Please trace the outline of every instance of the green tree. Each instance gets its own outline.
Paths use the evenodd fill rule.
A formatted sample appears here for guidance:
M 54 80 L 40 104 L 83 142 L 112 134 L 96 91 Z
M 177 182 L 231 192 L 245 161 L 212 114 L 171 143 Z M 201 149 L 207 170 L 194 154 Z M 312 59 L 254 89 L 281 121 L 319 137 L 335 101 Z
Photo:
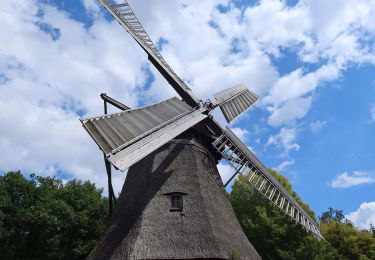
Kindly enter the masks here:
M 60 180 L 56 178 L 35 176 L 33 173 L 27 180 L 20 172 L 9 172 L 0 177 L 0 259 L 83 259 L 95 244 L 97 239 L 105 227 L 107 216 L 106 200 L 101 196 L 102 190 L 97 189 L 93 183 L 73 180 L 65 184 Z
M 375 239 L 372 233 L 372 229 L 368 230 L 357 230 L 348 220 L 344 219 L 343 214 L 330 214 L 343 211 L 330 209 L 328 211 L 323 213 L 321 218 L 322 220 L 320 227 L 323 236 L 336 252 L 336 257 L 332 259 L 343 260 L 356 260 L 375 259 Z
M 335 257 L 335 253 L 325 241 L 318 241 L 311 233 L 307 233 L 303 228 L 283 212 L 274 206 L 248 183 L 248 176 L 239 176 L 232 188 L 230 195 L 230 200 L 241 225 L 245 233 L 250 241 L 255 247 L 263 259 L 331 259 Z M 303 202 L 292 189 L 292 186 L 286 178 L 275 171 L 271 170 L 271 174 L 290 192 L 311 217 L 315 220 L 315 215 L 308 205 Z
M 334 208 L 330 207 L 329 208 L 327 212 L 323 212 L 321 218 L 320 216 L 320 221 L 323 223 L 331 223 L 332 221 L 336 221 L 340 222 L 344 220 L 345 218 L 345 217 L 342 210 L 332 209 Z

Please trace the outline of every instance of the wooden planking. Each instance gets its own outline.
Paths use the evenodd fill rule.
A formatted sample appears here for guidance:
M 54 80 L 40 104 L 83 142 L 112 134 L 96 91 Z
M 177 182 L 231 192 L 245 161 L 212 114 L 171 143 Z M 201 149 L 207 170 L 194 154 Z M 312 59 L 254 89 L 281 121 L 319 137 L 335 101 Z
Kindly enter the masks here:
M 172 98 L 156 104 L 138 109 L 128 110 L 122 112 L 91 118 L 81 120 L 84 127 L 102 150 L 108 155 L 112 151 L 133 140 L 151 130 L 159 127 L 163 124 L 176 118 L 193 109 L 184 102 L 176 98 Z
M 216 104 L 214 105 L 219 105 L 221 110 L 225 117 L 228 123 L 232 121 L 242 113 L 253 105 L 259 98 L 256 94 L 247 89 L 242 83 L 236 86 L 223 91 L 216 94 L 214 96 L 216 100 Z
M 116 0 L 98 0 L 101 5 L 116 19 L 147 53 L 149 59 L 159 71 L 167 80 L 180 96 L 191 106 L 199 106 L 199 100 L 194 95 L 191 90 L 186 84 L 173 70 L 168 64 L 159 52 L 129 5 L 126 0 L 122 0 L 123 3 L 118 4 Z
M 117 153 L 108 156 L 108 160 L 116 167 L 122 171 L 126 170 L 128 168 L 132 165 L 159 148 L 166 143 L 196 124 L 205 119 L 207 115 L 202 113 L 203 110 L 199 109 L 194 111 L 193 111 L 171 123 L 166 125 L 160 129 L 121 150 Z

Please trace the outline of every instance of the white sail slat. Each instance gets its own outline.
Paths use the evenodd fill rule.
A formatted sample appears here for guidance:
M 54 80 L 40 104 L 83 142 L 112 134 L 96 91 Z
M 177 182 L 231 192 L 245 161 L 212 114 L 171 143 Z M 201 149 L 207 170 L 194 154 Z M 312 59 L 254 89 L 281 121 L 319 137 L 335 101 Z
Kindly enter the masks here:
M 228 123 L 232 121 L 242 113 L 252 106 L 259 98 L 256 94 L 250 91 L 247 87 L 242 84 L 238 85 L 220 92 L 214 95 L 216 101 L 215 106 L 219 106 L 226 119 Z
M 155 131 L 163 125 L 169 122 L 172 122 L 193 109 L 184 102 L 176 98 L 172 98 L 156 104 L 137 109 L 132 109 L 112 114 L 104 115 L 96 117 L 81 119 L 83 126 L 95 141 L 103 152 L 108 155 L 113 151 L 149 132 Z

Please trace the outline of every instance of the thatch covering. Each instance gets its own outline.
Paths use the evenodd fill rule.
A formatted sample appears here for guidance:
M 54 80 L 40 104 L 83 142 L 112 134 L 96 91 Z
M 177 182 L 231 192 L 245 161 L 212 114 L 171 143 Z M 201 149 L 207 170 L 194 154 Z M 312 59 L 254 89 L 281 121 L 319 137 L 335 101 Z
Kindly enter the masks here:
M 232 253 L 239 254 L 242 259 L 261 259 L 246 237 L 223 190 L 217 183 L 222 184 L 216 167 L 216 163 L 213 157 L 198 139 L 185 135 L 185 138 L 175 139 L 165 145 L 130 168 L 123 188 L 107 230 L 87 259 L 196 259 L 200 258 L 211 259 L 228 259 Z M 176 192 L 183 193 L 183 211 L 170 211 L 171 203 L 169 194 Z

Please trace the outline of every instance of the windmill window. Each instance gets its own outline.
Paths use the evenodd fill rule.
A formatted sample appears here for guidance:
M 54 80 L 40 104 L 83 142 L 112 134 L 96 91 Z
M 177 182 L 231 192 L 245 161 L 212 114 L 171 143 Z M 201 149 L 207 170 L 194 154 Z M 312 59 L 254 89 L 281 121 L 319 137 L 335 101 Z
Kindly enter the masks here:
M 182 211 L 183 209 L 183 198 L 182 194 L 172 194 L 170 195 L 171 205 L 171 211 Z

